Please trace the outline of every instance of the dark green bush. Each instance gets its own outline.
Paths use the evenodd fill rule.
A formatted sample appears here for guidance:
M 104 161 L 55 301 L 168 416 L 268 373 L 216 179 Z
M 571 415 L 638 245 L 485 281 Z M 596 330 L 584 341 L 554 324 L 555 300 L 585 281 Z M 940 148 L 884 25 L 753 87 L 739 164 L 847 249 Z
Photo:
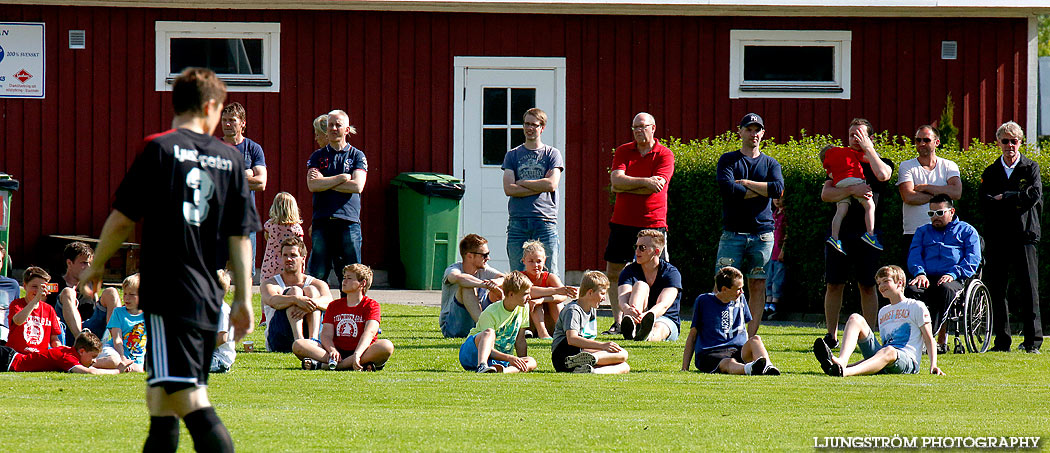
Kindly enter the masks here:
M 802 130 L 800 138 L 789 137 L 783 144 L 771 138 L 763 141 L 763 151 L 779 161 L 783 169 L 788 220 L 785 260 L 788 272 L 784 308 L 797 312 L 821 313 L 824 293 L 824 260 L 823 247 L 835 206 L 821 201 L 820 194 L 826 176 L 816 156 L 820 148 L 829 143 L 841 146 L 841 142 L 830 136 L 809 136 Z M 740 149 L 740 139 L 735 133 L 728 132 L 719 136 L 684 143 L 674 138 L 663 141 L 676 155 L 676 169 L 669 192 L 669 247 L 673 262 L 682 272 L 688 306 L 696 295 L 711 290 L 718 240 L 721 233 L 721 199 L 715 179 L 715 167 L 720 154 Z M 884 132 L 875 139 L 877 153 L 894 161 L 894 173 L 880 203 L 878 224 L 882 231 L 880 239 L 885 247 L 883 258 L 886 264 L 902 265 L 907 244 L 902 241 L 901 199 L 895 185 L 900 162 L 917 157 L 910 137 L 891 136 Z M 952 160 L 959 165 L 964 188 L 963 195 L 957 206 L 958 216 L 982 230 L 984 220 L 978 210 L 977 191 L 982 171 L 1001 154 L 997 145 L 974 142 L 965 151 L 954 147 L 938 150 L 938 156 Z M 1030 148 L 1023 153 L 1040 163 L 1045 184 L 1050 166 L 1050 159 Z M 1050 273 L 1050 252 L 1044 240 L 1040 248 L 1042 276 Z M 1050 234 L 1050 228 L 1044 215 L 1043 231 Z

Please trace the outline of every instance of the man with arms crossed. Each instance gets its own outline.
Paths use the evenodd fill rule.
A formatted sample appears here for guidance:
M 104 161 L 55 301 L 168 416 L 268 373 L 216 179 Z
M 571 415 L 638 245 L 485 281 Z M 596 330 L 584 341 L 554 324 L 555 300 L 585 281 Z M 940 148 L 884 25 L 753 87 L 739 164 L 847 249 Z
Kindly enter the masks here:
M 247 125 L 245 108 L 239 102 L 232 102 L 224 108 L 221 118 L 221 126 L 223 134 L 222 141 L 234 147 L 244 156 L 246 175 L 250 190 L 250 201 L 252 206 L 256 206 L 255 193 L 265 191 L 267 176 L 264 152 L 261 145 L 243 135 Z M 251 244 L 251 267 L 253 278 L 256 272 L 255 260 L 256 254 L 256 236 L 257 232 L 253 231 L 248 237 Z
M 669 149 L 659 143 L 654 136 L 656 127 L 654 116 L 641 111 L 634 118 L 631 127 L 634 141 L 618 146 L 614 154 L 610 176 L 611 189 L 616 195 L 613 215 L 609 223 L 610 232 L 604 257 L 607 263 L 606 274 L 611 282 L 618 282 L 620 273 L 628 263 L 634 260 L 634 245 L 637 234 L 643 229 L 654 229 L 664 234 L 666 245 L 667 219 L 667 201 L 668 185 L 674 172 L 674 155 Z M 619 304 L 613 302 L 612 307 L 614 323 L 604 334 L 620 334 L 621 313 Z M 661 250 L 661 260 L 669 260 L 665 245 Z
M 208 400 L 206 387 L 223 295 L 217 272 L 229 258 L 234 275 L 235 292 L 230 317 L 238 338 L 251 332 L 254 326 L 251 301 L 248 233 L 261 229 L 258 214 L 250 202 L 243 157 L 211 135 L 219 121 L 226 92 L 224 83 L 209 69 L 187 68 L 174 80 L 172 94 L 174 114 L 173 129 L 148 137 L 143 152 L 136 158 L 115 195 L 114 207 L 103 227 L 94 263 L 80 275 L 81 282 L 90 283 L 100 279 L 104 264 L 133 230 L 138 219 L 143 221 L 140 284 L 141 308 L 146 314 L 146 332 L 150 341 L 146 356 L 147 378 L 147 403 L 152 421 L 143 451 L 176 451 L 178 442 L 180 417 L 185 423 L 197 451 L 234 451 L 230 435 Z
M 333 270 L 340 272 L 347 264 L 361 263 L 361 194 L 365 186 L 367 175 L 367 161 L 364 153 L 347 142 L 348 135 L 356 132 L 345 111 L 335 110 L 328 113 L 328 145 L 313 152 L 308 160 L 307 185 L 313 196 L 313 224 L 311 228 L 312 252 L 308 264 L 308 273 L 327 282 L 329 272 Z
M 946 195 L 955 201 L 961 199 L 962 187 L 959 167 L 955 162 L 936 156 L 936 150 L 940 143 L 938 133 L 931 125 L 922 125 L 916 131 L 914 142 L 918 157 L 901 163 L 899 170 L 897 186 L 902 199 L 903 237 L 905 244 L 910 244 L 917 228 L 932 222 L 927 215 L 927 209 L 931 199 L 938 195 Z M 907 262 L 907 252 L 904 260 Z
M 722 213 L 723 232 L 719 242 L 715 268 L 716 272 L 728 265 L 746 273 L 751 317 L 747 330 L 749 338 L 756 334 L 761 322 L 765 303 L 766 269 L 771 258 L 774 241 L 774 221 L 769 200 L 779 198 L 783 195 L 784 182 L 779 161 L 760 151 L 760 144 L 765 132 L 763 119 L 755 113 L 749 113 L 740 120 L 738 133 L 742 140 L 742 149 L 723 154 L 716 165 L 716 178 L 723 202 Z
M 507 249 L 511 270 L 524 271 L 522 245 L 529 240 L 537 240 L 542 243 L 549 258 L 547 264 L 550 273 L 557 274 L 556 264 L 559 252 L 557 190 L 564 165 L 560 151 L 553 147 L 542 143 L 541 136 L 546 126 L 547 116 L 543 110 L 534 107 L 525 113 L 523 119 L 525 143 L 507 152 L 502 168 L 504 172 L 503 181 L 504 192 L 509 198 L 508 205 L 509 219 L 507 233 Z

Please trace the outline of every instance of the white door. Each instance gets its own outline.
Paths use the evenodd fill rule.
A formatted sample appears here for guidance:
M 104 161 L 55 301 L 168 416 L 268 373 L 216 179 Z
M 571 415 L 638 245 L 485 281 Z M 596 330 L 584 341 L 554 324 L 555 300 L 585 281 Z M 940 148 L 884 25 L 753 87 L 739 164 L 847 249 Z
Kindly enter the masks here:
M 547 112 L 549 119 L 543 135 L 544 143 L 554 146 L 564 153 L 564 58 L 482 58 L 456 57 L 456 93 L 463 93 L 457 98 L 454 160 L 457 174 L 463 178 L 466 189 L 461 207 L 460 237 L 474 232 L 488 239 L 491 256 L 490 266 L 506 273 L 510 268 L 506 247 L 508 212 L 508 198 L 502 190 L 502 164 L 506 152 L 524 142 L 522 116 L 528 108 L 537 107 Z M 564 238 L 564 175 L 558 191 L 559 223 L 559 237 Z M 556 257 L 558 270 L 564 275 L 564 243 Z M 552 63 L 560 63 L 560 67 L 550 67 Z

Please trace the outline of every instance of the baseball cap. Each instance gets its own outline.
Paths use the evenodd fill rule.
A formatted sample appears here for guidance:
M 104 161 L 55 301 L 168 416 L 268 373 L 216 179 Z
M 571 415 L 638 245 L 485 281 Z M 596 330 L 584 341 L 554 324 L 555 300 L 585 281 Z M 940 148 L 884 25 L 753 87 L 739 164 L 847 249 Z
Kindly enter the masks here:
M 749 113 L 743 117 L 740 122 L 739 125 L 740 128 L 744 128 L 749 126 L 753 124 L 757 124 L 763 129 L 765 129 L 763 119 L 757 114 L 753 113 Z

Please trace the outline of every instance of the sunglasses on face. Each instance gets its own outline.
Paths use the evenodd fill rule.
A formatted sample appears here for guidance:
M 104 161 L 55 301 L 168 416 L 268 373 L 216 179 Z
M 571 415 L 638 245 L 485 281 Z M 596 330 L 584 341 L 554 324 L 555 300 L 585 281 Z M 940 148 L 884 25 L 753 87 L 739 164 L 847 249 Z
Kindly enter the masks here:
M 917 137 L 913 139 L 916 144 L 921 143 L 930 143 L 934 140 L 933 139 L 924 137 Z
M 644 252 L 648 250 L 649 247 L 647 245 L 641 244 L 636 244 L 635 247 L 636 250 Z
M 932 218 L 933 217 L 939 217 L 945 215 L 948 211 L 949 213 L 949 209 L 942 209 L 940 210 L 931 210 L 927 211 L 927 215 Z
M 1001 145 L 1002 144 L 1014 144 L 1014 145 L 1018 144 L 1020 140 L 1018 139 L 1009 139 L 1005 138 L 1000 140 Z
M 477 255 L 484 257 L 482 258 L 488 259 L 490 255 L 490 252 L 481 253 L 479 252 L 469 252 Z

